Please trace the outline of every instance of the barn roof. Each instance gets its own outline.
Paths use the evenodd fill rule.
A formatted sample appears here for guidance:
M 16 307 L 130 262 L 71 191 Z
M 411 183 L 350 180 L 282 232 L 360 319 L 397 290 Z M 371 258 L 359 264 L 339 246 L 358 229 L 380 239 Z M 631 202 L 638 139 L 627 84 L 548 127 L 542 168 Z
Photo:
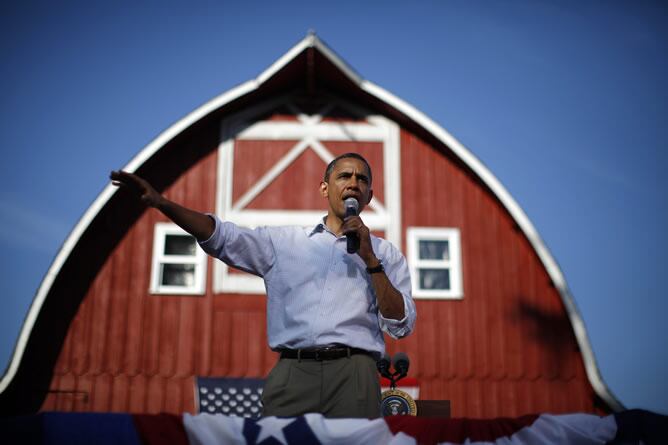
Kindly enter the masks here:
M 177 139 L 205 124 L 213 114 L 225 110 L 231 112 L 239 110 L 259 96 L 299 88 L 308 92 L 323 87 L 331 92 L 364 104 L 387 115 L 396 121 L 448 150 L 488 188 L 509 213 L 531 244 L 559 293 L 567 313 L 583 358 L 588 379 L 596 394 L 615 411 L 624 408 L 606 386 L 599 372 L 583 321 L 561 270 L 526 214 L 501 183 L 477 157 L 442 127 L 412 105 L 362 77 L 320 39 L 314 34 L 309 34 L 258 76 L 216 97 L 193 111 L 167 129 L 138 153 L 123 169 L 132 172 L 141 172 L 166 148 Z M 0 396 L 15 384 L 16 379 L 41 361 L 55 361 L 54 351 L 50 350 L 42 356 L 40 344 L 47 341 L 50 328 L 63 329 L 62 323 L 69 323 L 70 318 L 60 322 L 55 321 L 57 314 L 47 309 L 55 285 L 66 268 L 72 269 L 73 258 L 86 250 L 81 247 L 96 229 L 105 225 L 106 214 L 119 205 L 115 197 L 117 189 L 109 184 L 87 210 L 65 241 L 41 283 L 21 329 L 11 361 L 0 381 Z M 130 212 L 126 224 L 112 230 L 107 227 L 105 235 L 110 238 L 119 237 L 123 228 L 129 226 L 141 210 Z M 113 246 L 113 240 L 99 252 L 106 254 Z M 71 301 L 71 314 L 80 301 Z

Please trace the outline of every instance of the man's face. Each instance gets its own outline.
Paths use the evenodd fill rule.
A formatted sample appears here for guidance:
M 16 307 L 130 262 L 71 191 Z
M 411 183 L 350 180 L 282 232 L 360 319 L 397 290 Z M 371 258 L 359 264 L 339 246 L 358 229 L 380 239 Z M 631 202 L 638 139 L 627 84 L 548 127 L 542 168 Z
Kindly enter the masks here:
M 320 188 L 322 196 L 328 199 L 329 209 L 342 220 L 345 215 L 344 200 L 350 197 L 354 197 L 359 203 L 359 212 L 369 203 L 373 195 L 370 182 L 370 176 L 366 164 L 360 160 L 355 158 L 343 158 L 336 162 L 327 182 L 322 182 Z

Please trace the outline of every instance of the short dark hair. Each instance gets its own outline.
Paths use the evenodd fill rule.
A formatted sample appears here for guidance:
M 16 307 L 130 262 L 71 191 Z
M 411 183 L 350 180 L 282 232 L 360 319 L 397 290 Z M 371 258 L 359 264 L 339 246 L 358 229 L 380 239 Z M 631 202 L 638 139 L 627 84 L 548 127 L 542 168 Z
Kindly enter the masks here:
M 352 152 L 348 152 L 338 156 L 333 159 L 328 165 L 325 171 L 324 178 L 324 182 L 328 182 L 331 174 L 337 162 L 342 159 L 351 158 L 357 159 L 361 161 L 365 164 L 368 171 L 369 177 L 369 186 L 372 182 L 372 173 L 370 165 L 364 157 L 357 153 Z

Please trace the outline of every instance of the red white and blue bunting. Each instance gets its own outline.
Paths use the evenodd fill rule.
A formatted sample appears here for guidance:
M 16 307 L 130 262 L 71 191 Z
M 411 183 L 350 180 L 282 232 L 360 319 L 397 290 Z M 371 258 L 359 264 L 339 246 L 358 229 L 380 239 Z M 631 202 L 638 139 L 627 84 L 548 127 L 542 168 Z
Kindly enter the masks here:
M 514 418 L 484 419 L 453 419 L 398 416 L 370 420 L 362 419 L 328 419 L 316 413 L 292 418 L 271 417 L 254 419 L 216 414 L 178 415 L 139 415 L 104 413 L 42 413 L 35 415 L 0 419 L 0 430 L 3 444 L 87 444 L 160 445 L 164 444 L 187 445 L 232 444 L 282 445 L 339 444 L 389 444 L 393 445 L 424 444 L 502 444 L 506 445 L 563 444 L 625 444 L 629 443 L 668 444 L 668 417 L 642 410 L 631 410 L 604 417 L 589 414 L 531 415 Z

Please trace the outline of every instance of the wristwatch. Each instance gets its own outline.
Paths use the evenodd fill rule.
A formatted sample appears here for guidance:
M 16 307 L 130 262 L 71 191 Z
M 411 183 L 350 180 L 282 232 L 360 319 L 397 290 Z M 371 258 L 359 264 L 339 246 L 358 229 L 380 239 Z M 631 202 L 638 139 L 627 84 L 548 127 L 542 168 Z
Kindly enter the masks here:
M 377 266 L 369 268 L 368 266 L 366 269 L 369 274 L 384 272 L 384 268 L 381 262 L 379 262 L 379 264 Z

